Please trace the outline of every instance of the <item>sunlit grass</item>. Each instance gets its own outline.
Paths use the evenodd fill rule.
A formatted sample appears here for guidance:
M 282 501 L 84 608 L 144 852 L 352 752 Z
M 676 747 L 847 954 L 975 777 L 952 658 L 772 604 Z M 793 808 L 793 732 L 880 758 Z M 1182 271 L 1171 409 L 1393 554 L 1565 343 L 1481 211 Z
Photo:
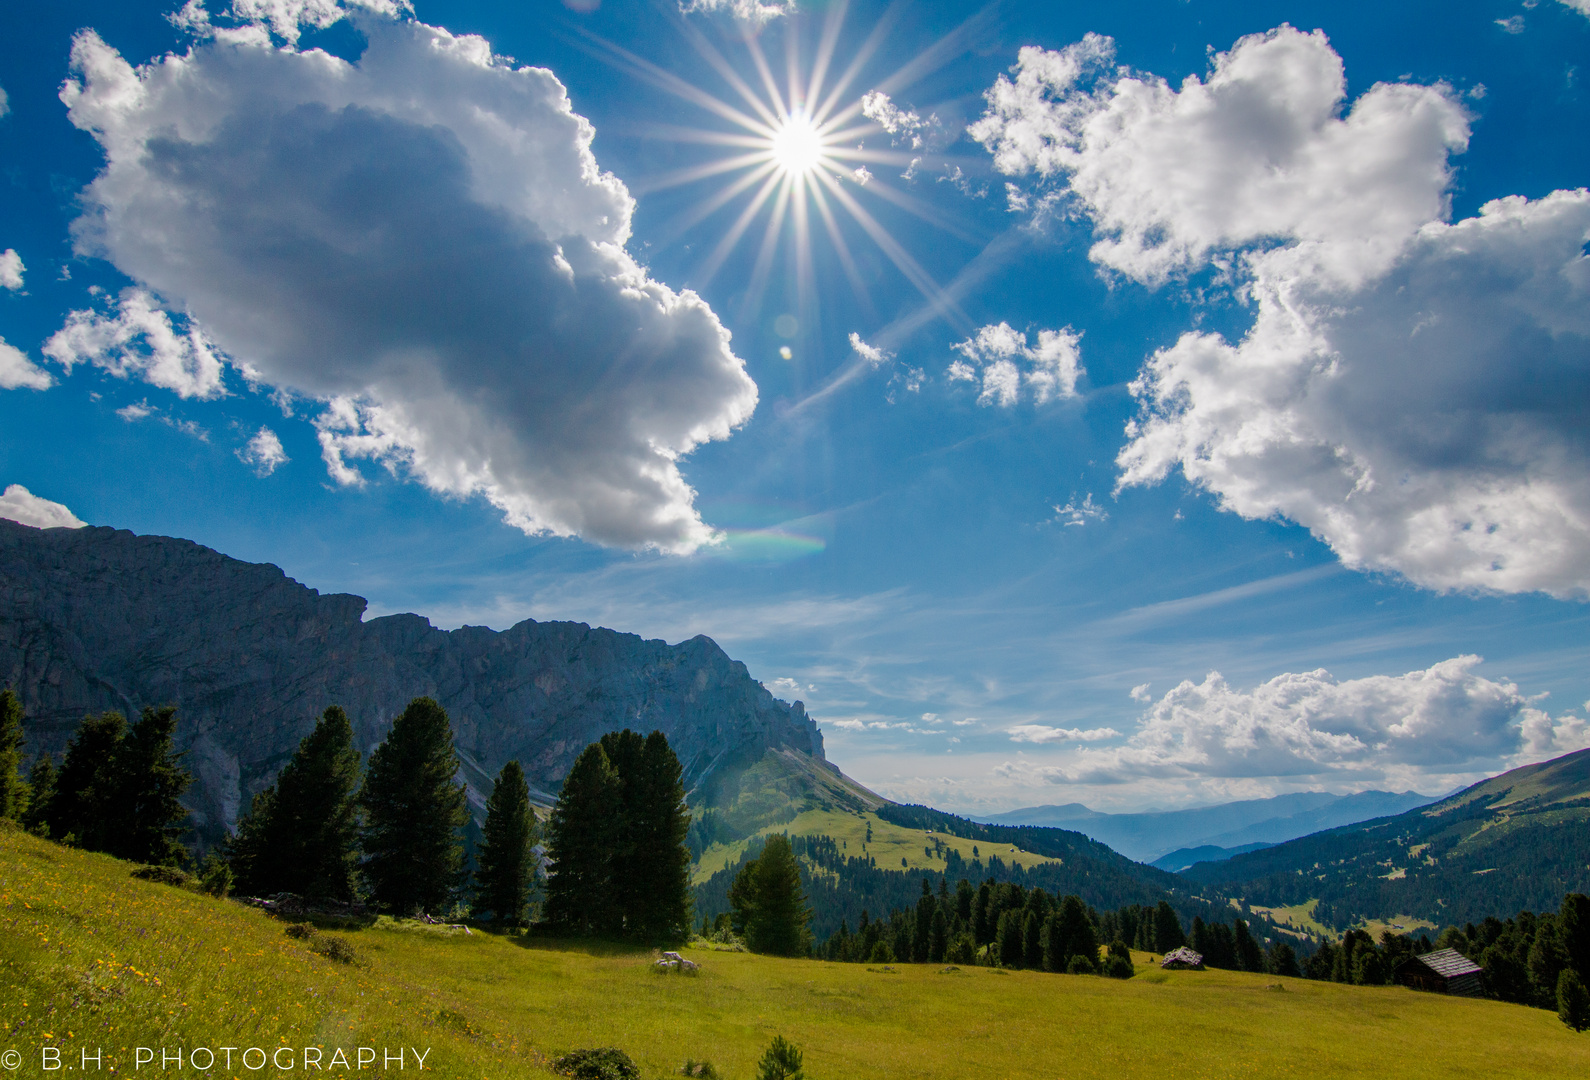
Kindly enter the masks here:
M 1007 844 L 996 844 L 897 826 L 871 813 L 863 815 L 833 810 L 808 810 L 788 822 L 764 827 L 755 836 L 784 832 L 791 836 L 828 835 L 841 845 L 841 857 L 874 856 L 880 869 L 944 871 L 945 861 L 939 848 L 930 859 L 925 850 L 937 839 L 944 850 L 955 849 L 967 861 L 974 859 L 973 848 L 984 861 L 995 854 L 1006 864 L 1028 867 L 1062 860 L 1021 851 Z M 755 837 L 732 844 L 716 844 L 704 850 L 693 874 L 693 883 L 703 882 L 717 872 L 734 863 L 753 841 Z M 866 841 L 868 824 L 872 831 L 872 841 Z
M 655 975 L 647 952 L 382 923 L 341 933 L 363 959 L 354 967 L 330 963 L 284 933 L 283 923 L 238 904 L 129 878 L 129 865 L 0 829 L 0 1047 L 30 1054 L 29 1065 L 10 1075 L 36 1077 L 39 1046 L 104 1046 L 107 1063 L 129 1072 L 131 1047 L 310 1045 L 431 1048 L 427 1064 L 440 1077 L 545 1077 L 544 1062 L 572 1048 L 614 1044 L 632 1055 L 652 1080 L 670 1075 L 686 1057 L 712 1060 L 727 1079 L 746 1078 L 774 1033 L 802 1046 L 811 1078 L 1093 1078 L 1571 1077 L 1590 1070 L 1590 1035 L 1573 1035 L 1549 1012 L 1500 1003 L 1224 972 L 1161 972 L 1138 953 L 1140 975 L 1131 981 L 899 964 L 892 970 L 700 950 L 698 977 Z M 401 1075 L 378 1066 L 351 1075 Z

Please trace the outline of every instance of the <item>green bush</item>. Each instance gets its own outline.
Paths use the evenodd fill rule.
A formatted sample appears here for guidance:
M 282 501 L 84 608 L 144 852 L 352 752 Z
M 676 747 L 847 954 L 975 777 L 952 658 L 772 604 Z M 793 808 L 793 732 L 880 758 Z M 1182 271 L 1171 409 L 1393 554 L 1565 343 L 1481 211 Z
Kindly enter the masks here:
M 805 1080 L 803 1069 L 803 1054 L 797 1047 L 780 1036 L 775 1036 L 758 1065 L 757 1080 Z
M 192 880 L 191 876 L 185 872 L 175 867 L 164 865 L 146 865 L 140 867 L 132 872 L 131 877 L 138 879 L 178 887 L 188 886 Z
M 875 945 L 868 959 L 868 963 L 881 964 L 893 963 L 896 959 L 893 950 L 887 942 L 879 941 Z
M 1112 952 L 1105 962 L 1103 969 L 1103 974 L 1108 977 L 1120 979 L 1131 979 L 1135 974 L 1135 969 L 1132 961 L 1128 958 Z
M 1091 959 L 1084 954 L 1078 953 L 1071 958 L 1066 969 L 1066 974 L 1077 975 L 1091 975 L 1098 974 L 1098 967 Z
M 721 1080 L 721 1075 L 710 1061 L 697 1061 L 693 1059 L 687 1059 L 678 1071 L 686 1077 L 699 1078 L 699 1080 Z
M 286 935 L 295 939 L 307 941 L 314 937 L 316 930 L 314 926 L 305 922 L 288 925 L 285 929 Z
M 620 1049 L 612 1047 L 576 1050 L 556 1059 L 553 1064 L 555 1073 L 581 1080 L 639 1080 L 640 1071 L 631 1058 Z

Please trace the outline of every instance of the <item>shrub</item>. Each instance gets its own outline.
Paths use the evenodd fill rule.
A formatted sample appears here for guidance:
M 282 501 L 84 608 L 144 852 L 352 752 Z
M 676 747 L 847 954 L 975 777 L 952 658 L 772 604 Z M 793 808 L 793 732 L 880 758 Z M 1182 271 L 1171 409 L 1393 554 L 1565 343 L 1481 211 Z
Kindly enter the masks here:
M 289 925 L 285 929 L 286 935 L 298 940 L 310 940 L 316 933 L 315 927 L 306 922 Z
M 358 961 L 358 954 L 350 944 L 341 938 L 317 936 L 310 940 L 309 946 L 312 951 L 333 962 L 352 965 Z
M 576 1050 L 556 1059 L 553 1064 L 556 1073 L 582 1080 L 639 1080 L 640 1071 L 630 1057 L 620 1049 L 612 1047 Z
M 687 1058 L 679 1071 L 682 1075 L 703 1080 L 721 1080 L 720 1074 L 709 1061 L 697 1061 Z
M 163 865 L 144 865 L 133 871 L 131 875 L 134 878 L 177 887 L 187 887 L 192 880 L 190 875 L 175 867 Z
M 200 869 L 199 884 L 204 891 L 218 898 L 225 898 L 232 888 L 234 880 L 230 865 L 215 852 L 211 852 L 206 858 Z
M 1098 973 L 1098 966 L 1084 954 L 1078 953 L 1071 958 L 1066 969 L 1066 974 L 1077 975 L 1093 975 Z
M 758 1064 L 757 1080 L 805 1080 L 803 1069 L 803 1054 L 797 1047 L 780 1036 L 776 1036 Z
M 976 963 L 977 948 L 971 934 L 962 934 L 953 941 L 946 953 L 945 960 L 952 964 L 972 966 Z
M 1103 974 L 1108 977 L 1120 979 L 1131 979 L 1135 974 L 1135 969 L 1132 961 L 1127 957 L 1112 952 L 1105 962 L 1103 970 Z
M 896 958 L 891 947 L 887 942 L 880 941 L 875 944 L 871 953 L 868 958 L 868 963 L 883 964 L 893 963 Z

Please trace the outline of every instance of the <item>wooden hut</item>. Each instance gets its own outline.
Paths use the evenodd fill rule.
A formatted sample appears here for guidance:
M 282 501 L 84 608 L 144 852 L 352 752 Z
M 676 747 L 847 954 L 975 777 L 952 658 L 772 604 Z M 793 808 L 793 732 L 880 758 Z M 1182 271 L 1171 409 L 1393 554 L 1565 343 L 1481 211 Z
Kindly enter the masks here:
M 1485 989 L 1482 968 L 1453 949 L 1444 949 L 1404 959 L 1395 969 L 1395 982 L 1419 990 L 1463 996 L 1485 996 Z
M 1204 959 L 1202 955 L 1187 947 L 1183 946 L 1176 949 L 1166 955 L 1160 964 L 1163 969 L 1183 969 L 1204 970 Z

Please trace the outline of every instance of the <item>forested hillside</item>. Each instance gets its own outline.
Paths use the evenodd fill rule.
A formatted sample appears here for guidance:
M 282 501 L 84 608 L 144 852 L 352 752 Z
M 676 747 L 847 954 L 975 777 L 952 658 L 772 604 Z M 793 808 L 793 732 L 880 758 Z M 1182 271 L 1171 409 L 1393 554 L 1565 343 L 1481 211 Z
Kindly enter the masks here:
M 1198 863 L 1180 875 L 1189 881 L 1262 906 L 1288 906 L 1318 900 L 1314 918 L 1341 929 L 1363 918 L 1389 918 L 1406 915 L 1444 925 L 1460 924 L 1510 912 L 1555 910 L 1565 894 L 1590 890 L 1590 749 L 1496 776 L 1433 805 L 1388 818 L 1335 829 L 1213 863 Z

